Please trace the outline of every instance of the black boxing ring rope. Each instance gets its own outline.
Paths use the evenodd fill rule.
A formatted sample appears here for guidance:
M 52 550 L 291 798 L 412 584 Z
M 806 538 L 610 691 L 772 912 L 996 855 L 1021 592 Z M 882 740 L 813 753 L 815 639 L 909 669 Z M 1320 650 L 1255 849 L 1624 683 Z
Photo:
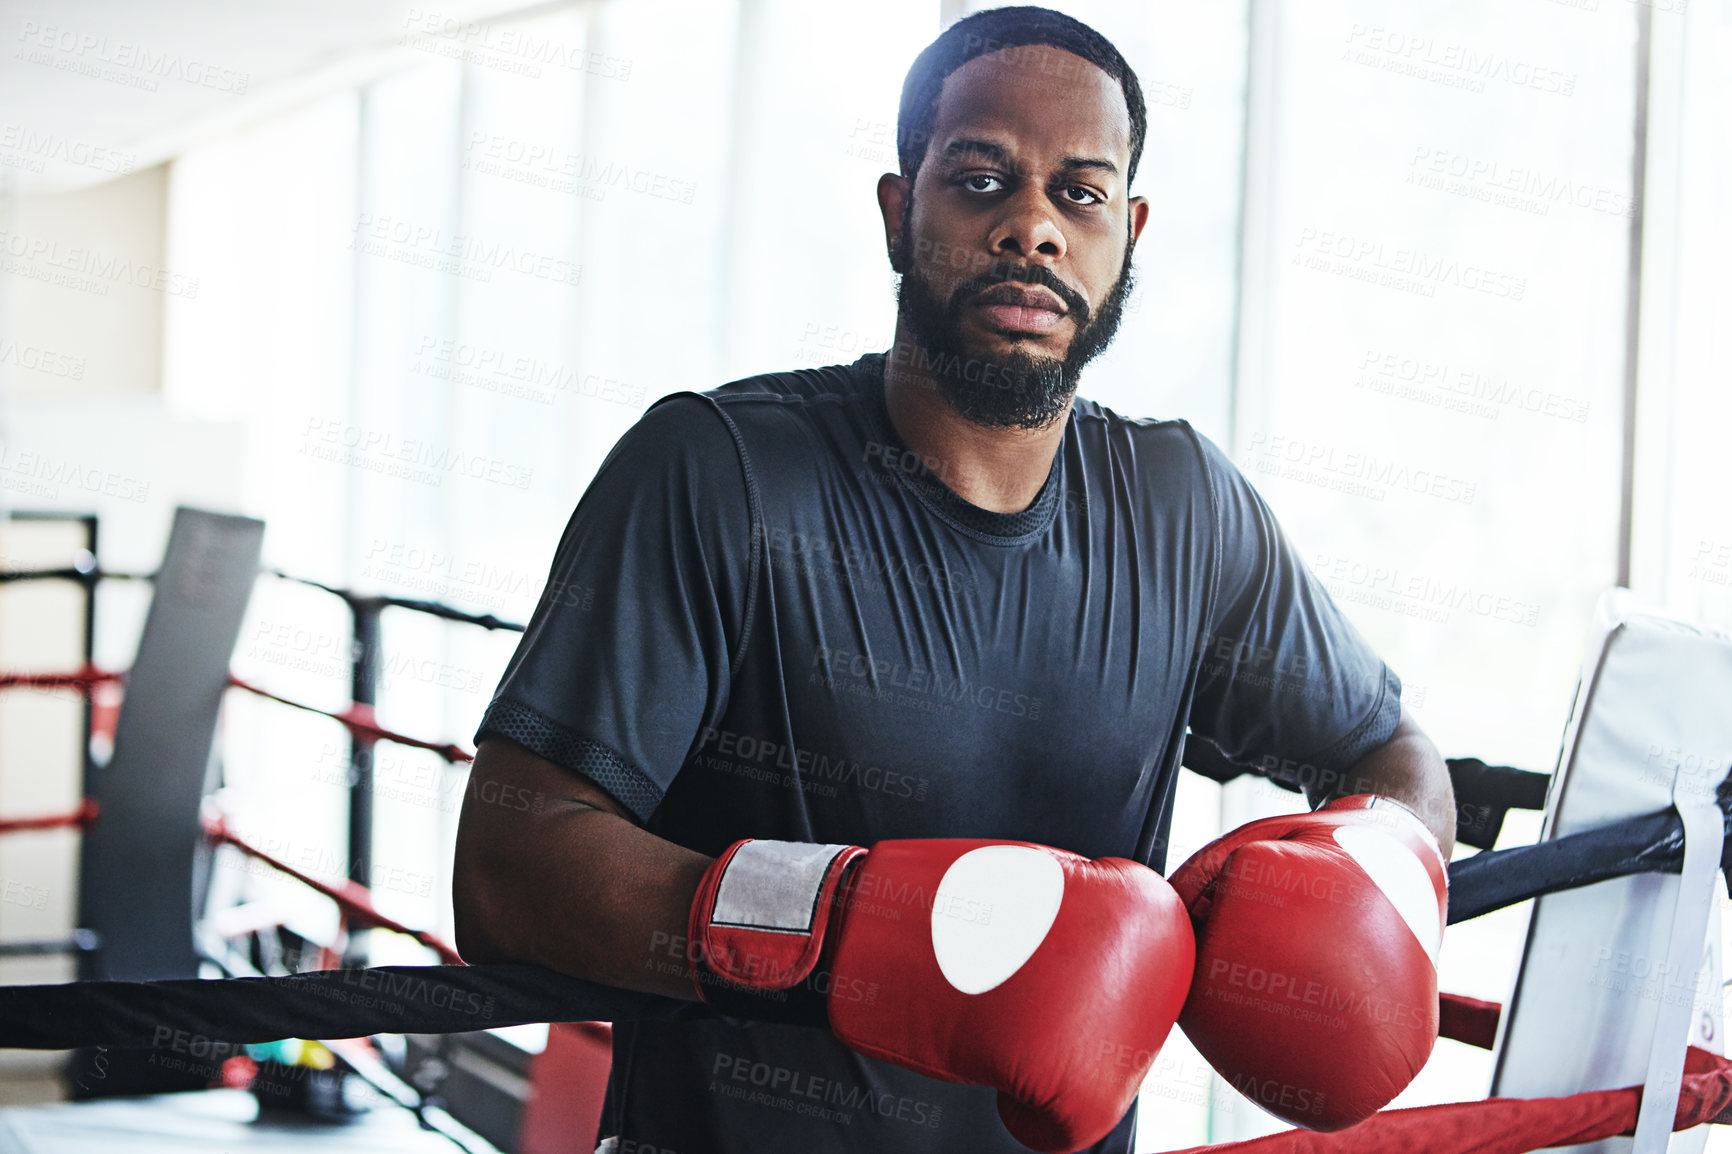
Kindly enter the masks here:
M 214 1043 L 247 1044 L 289 1038 L 355 1038 L 384 1033 L 448 1033 L 543 1022 L 668 1020 L 713 1017 L 703 1004 L 610 987 L 525 964 L 345 967 L 277 977 L 85 982 L 0 987 L 0 1048 L 65 1049 L 87 1046 L 152 1047 L 179 1033 Z M 1682 869 L 1684 834 L 1679 814 L 1668 809 L 1604 828 L 1534 845 L 1486 851 L 1450 864 L 1450 925 L 1539 896 L 1640 873 L 1678 873 Z M 450 763 L 473 761 L 473 755 L 452 743 L 437 743 L 388 730 L 376 722 L 371 694 L 382 609 L 402 608 L 490 629 L 522 630 L 523 626 L 431 601 L 362 594 L 273 570 L 271 575 L 321 589 L 346 601 L 356 620 L 355 692 L 351 705 L 335 712 L 288 699 L 230 675 L 231 687 L 328 717 L 347 728 L 358 757 L 380 739 L 434 752 Z M 1543 807 L 1546 776 L 1466 759 L 1449 759 L 1452 779 L 1478 799 L 1457 814 L 1465 844 L 1488 845 L 1495 840 L 1506 809 Z M 367 925 L 409 934 L 449 958 L 456 954 L 435 938 L 378 916 L 363 885 L 330 886 L 281 866 L 207 814 L 206 836 L 263 859 L 338 902 L 342 912 Z M 1441 1035 L 1490 1047 L 1501 1006 L 1443 994 Z M 88 697 L 96 686 L 122 679 L 88 663 L 73 673 L 0 674 L 0 687 L 71 688 Z M 105 573 L 83 564 L 71 569 L 0 572 L 0 582 L 67 578 L 92 589 L 101 578 L 150 579 L 136 574 Z M 88 802 L 74 814 L 0 821 L 0 832 L 85 825 L 98 816 Z M 1195 757 L 1188 742 L 1184 764 L 1220 782 L 1245 769 L 1224 764 L 1205 748 Z M 1732 834 L 1731 774 L 1715 791 L 1725 834 Z M 1732 853 L 1723 842 L 1721 865 L 1732 893 Z
M 600 986 L 536 967 L 516 965 L 344 968 L 278 977 L 216 979 L 242 986 L 215 988 L 211 979 L 0 987 L 0 1047 L 63 1048 L 97 1044 L 146 1044 L 163 1019 L 187 1017 L 214 1041 L 253 1042 L 289 1037 L 352 1037 L 381 1032 L 435 1033 L 534 1022 L 593 1020 L 642 1020 L 708 1013 L 702 1007 L 652 995 Z M 1681 870 L 1683 826 L 1675 812 L 1663 811 L 1606 828 L 1534 845 L 1487 851 L 1450 863 L 1450 925 L 1532 898 L 1630 874 Z M 386 608 L 400 608 L 493 630 L 523 631 L 521 624 L 423 599 L 364 594 L 279 570 L 265 570 L 277 578 L 320 589 L 345 601 L 357 618 L 357 667 L 372 664 L 367 642 L 377 643 L 377 617 Z M 1496 829 L 1506 807 L 1543 805 L 1545 775 L 1449 758 L 1451 774 L 1490 803 L 1463 807 L 1460 821 Z M 344 725 L 359 746 L 381 740 L 434 752 L 450 763 L 470 762 L 474 755 L 454 744 L 428 741 L 379 726 L 370 702 L 356 702 L 337 712 L 295 701 L 230 675 L 231 686 L 294 708 L 317 713 Z M 0 687 L 72 688 L 85 692 L 123 677 L 88 665 L 72 673 L 0 674 Z M 0 572 L 0 582 L 65 578 L 90 587 L 102 579 L 149 580 L 151 576 L 81 567 Z M 361 899 L 289 871 L 370 926 L 426 936 L 378 917 L 367 902 L 364 884 L 351 886 Z M 1225 763 L 1207 745 L 1188 742 L 1185 763 L 1219 782 L 1246 769 Z M 219 822 L 206 833 L 267 860 Z M 1723 812 L 1732 814 L 1732 792 L 1724 782 L 1717 796 Z M 1723 851 L 1722 863 L 1732 889 L 1732 851 Z M 450 957 L 450 948 L 438 942 L 430 947 Z M 73 823 L 50 817 L 41 825 Z M 19 828 L 42 828 L 27 818 Z M 81 823 L 95 816 L 83 809 Z
M 443 745 L 390 732 L 378 726 L 372 711 L 377 702 L 379 665 L 383 646 L 382 620 L 385 609 L 399 608 L 484 629 L 523 632 L 524 626 L 487 614 L 472 614 L 438 601 L 359 592 L 274 569 L 263 570 L 273 577 L 320 590 L 343 601 L 351 614 L 353 642 L 350 657 L 350 706 L 337 713 L 311 708 L 230 678 L 233 685 L 290 706 L 326 714 L 348 729 L 350 778 L 347 837 L 351 883 L 367 886 L 367 864 L 373 859 L 373 752 L 376 741 L 383 740 L 429 750 L 442 756 L 448 763 L 472 760 L 472 756 L 453 744 Z M 348 964 L 364 963 L 366 959 L 360 942 L 350 941 Z
M 333 970 L 279 977 L 130 982 L 94 982 L 0 987 L 0 1047 L 62 1049 L 88 1045 L 149 1045 L 166 1024 L 224 1042 L 263 1042 L 289 1037 L 354 1037 L 377 1033 L 444 1033 L 536 1022 L 658 1020 L 709 1015 L 699 1004 L 599 985 L 531 965 L 491 964 L 472 966 L 398 966 Z M 1538 896 L 1637 873 L 1677 873 L 1682 867 L 1683 824 L 1674 811 L 1661 812 L 1539 845 L 1484 852 L 1450 864 L 1450 925 Z M 1728 788 L 1718 791 L 1723 814 L 1728 809 Z

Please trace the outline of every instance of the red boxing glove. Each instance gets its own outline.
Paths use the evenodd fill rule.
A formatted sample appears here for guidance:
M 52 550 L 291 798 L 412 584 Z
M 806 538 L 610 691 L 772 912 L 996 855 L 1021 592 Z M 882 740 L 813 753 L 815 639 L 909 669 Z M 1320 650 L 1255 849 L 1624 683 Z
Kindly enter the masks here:
M 1055 1154 L 1095 1143 L 1123 1118 L 1176 1019 L 1192 975 L 1194 939 L 1183 905 L 1165 880 L 1143 865 L 1116 857 L 1097 861 L 1032 843 L 929 838 L 881 842 L 871 849 L 766 841 L 738 842 L 713 863 L 698 890 L 690 921 L 699 967 L 755 989 L 785 989 L 805 979 L 822 956 L 830 967 L 827 1007 L 834 1034 L 854 1050 L 942 1080 L 999 1089 L 999 1113 L 1011 1135 L 1034 1149 Z
M 1196 978 L 1179 1021 L 1189 1038 L 1224 1078 L 1276 1117 L 1315 1130 L 1339 1130 L 1372 1116 L 1411 1082 L 1430 1056 L 1438 1031 L 1437 954 L 1447 913 L 1447 871 L 1437 841 L 1412 812 L 1387 798 L 1359 795 L 1333 801 L 1313 813 L 1256 820 L 1209 844 L 1173 872 L 1172 882 L 1191 914 L 1198 944 Z

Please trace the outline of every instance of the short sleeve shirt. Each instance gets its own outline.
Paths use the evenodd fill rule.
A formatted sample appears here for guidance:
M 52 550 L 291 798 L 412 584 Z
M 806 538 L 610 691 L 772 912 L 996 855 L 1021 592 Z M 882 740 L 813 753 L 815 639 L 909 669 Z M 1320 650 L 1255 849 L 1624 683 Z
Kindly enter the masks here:
M 884 406 L 882 353 L 846 365 L 771 374 L 661 400 L 617 444 L 582 497 L 561 539 L 543 597 L 476 736 L 503 736 L 602 785 L 657 835 L 711 856 L 744 837 L 868 845 L 894 837 L 1026 839 L 1092 857 L 1125 856 L 1164 870 L 1172 797 L 1188 726 L 1243 764 L 1296 759 L 1342 773 L 1392 734 L 1400 714 L 1400 681 L 1349 623 L 1285 537 L 1264 501 L 1222 451 L 1182 420 L 1131 419 L 1078 397 L 1040 494 L 1023 512 L 995 513 L 963 501 L 895 434 Z M 993 1090 L 941 1082 L 853 1053 L 825 1032 L 805 1027 L 698 1020 L 619 1024 L 603 1134 L 677 1154 L 775 1149 L 1021 1152 L 997 1119 Z M 1130 1151 L 1135 1109 L 1094 1151 Z

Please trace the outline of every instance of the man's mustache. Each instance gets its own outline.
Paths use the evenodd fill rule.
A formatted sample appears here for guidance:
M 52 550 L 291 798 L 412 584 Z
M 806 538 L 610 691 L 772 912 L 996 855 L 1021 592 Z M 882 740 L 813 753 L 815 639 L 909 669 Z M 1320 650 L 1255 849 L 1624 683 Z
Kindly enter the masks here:
M 951 298 L 952 308 L 956 309 L 992 287 L 1009 282 L 1016 282 L 1047 288 L 1060 298 L 1079 328 L 1086 325 L 1089 320 L 1088 304 L 1081 294 L 1067 285 L 1048 269 L 1037 265 L 1021 265 L 1004 262 L 997 262 L 980 275 L 963 282 L 953 292 Z

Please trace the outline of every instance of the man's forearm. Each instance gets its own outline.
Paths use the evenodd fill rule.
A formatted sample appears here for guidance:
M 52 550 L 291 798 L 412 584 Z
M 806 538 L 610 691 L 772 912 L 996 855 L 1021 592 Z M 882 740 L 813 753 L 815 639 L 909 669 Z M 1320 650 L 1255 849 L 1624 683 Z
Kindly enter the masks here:
M 1454 848 L 1457 810 L 1447 765 L 1441 754 L 1404 708 L 1399 724 L 1389 739 L 1357 762 L 1329 797 L 1370 793 L 1388 797 L 1410 808 L 1436 836 L 1447 861 Z M 1318 805 L 1328 798 L 1314 798 Z
M 695 889 L 710 859 L 661 839 L 639 827 L 600 789 L 510 743 L 489 739 L 478 752 L 459 824 L 453 891 L 458 948 L 470 962 L 527 961 L 606 985 L 695 999 L 685 938 L 688 914 Z

